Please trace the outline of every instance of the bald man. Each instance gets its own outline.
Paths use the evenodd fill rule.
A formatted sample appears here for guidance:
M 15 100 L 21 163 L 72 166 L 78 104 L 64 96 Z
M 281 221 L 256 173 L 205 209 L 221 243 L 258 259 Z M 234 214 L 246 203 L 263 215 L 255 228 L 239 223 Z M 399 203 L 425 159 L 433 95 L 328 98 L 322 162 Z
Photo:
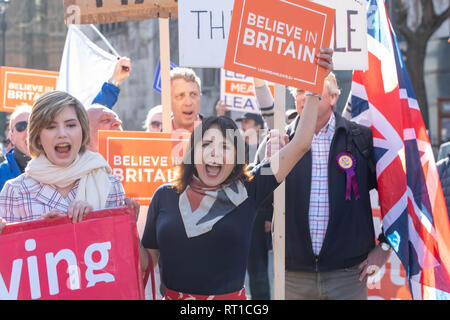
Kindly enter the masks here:
M 90 141 L 88 147 L 89 151 L 98 152 L 98 130 L 114 130 L 123 131 L 122 122 L 116 113 L 108 108 L 99 104 L 95 104 L 90 106 L 87 110 L 89 120 L 90 130 Z

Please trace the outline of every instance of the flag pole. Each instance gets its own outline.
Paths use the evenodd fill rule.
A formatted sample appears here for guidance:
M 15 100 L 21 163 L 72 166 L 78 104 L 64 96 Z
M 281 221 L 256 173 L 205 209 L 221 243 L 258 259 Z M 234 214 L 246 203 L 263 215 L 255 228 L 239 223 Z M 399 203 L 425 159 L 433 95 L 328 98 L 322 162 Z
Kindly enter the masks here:
M 99 36 L 105 43 L 114 55 L 118 56 L 116 57 L 122 57 L 119 54 L 110 43 L 96 27 L 92 24 L 90 24 L 91 27 Z

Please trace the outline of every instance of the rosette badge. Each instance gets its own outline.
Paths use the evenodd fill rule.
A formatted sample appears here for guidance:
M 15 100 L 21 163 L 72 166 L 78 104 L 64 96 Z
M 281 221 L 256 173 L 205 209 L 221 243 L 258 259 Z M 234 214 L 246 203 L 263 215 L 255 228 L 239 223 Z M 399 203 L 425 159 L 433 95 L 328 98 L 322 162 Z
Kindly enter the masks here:
M 359 193 L 355 174 L 356 160 L 352 154 L 345 152 L 341 152 L 336 158 L 337 165 L 340 170 L 346 173 L 346 200 L 351 200 L 351 190 L 353 187 L 354 196 L 355 194 L 355 199 L 359 199 Z

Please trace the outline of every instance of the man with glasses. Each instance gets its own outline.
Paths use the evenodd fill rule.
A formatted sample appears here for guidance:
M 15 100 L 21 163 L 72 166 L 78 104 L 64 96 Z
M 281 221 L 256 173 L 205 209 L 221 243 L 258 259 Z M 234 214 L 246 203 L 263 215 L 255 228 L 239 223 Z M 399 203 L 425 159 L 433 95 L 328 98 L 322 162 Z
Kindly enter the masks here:
M 148 132 L 162 132 L 162 105 L 158 105 L 153 107 L 148 111 L 146 119 L 144 122 L 143 128 Z
M 29 161 L 31 160 L 28 148 L 27 139 L 27 133 L 28 119 L 32 108 L 29 106 L 19 106 L 12 114 L 10 118 L 10 140 L 14 147 L 6 155 L 6 160 L 0 164 L 0 190 L 2 189 L 6 181 L 14 178 L 23 173 Z

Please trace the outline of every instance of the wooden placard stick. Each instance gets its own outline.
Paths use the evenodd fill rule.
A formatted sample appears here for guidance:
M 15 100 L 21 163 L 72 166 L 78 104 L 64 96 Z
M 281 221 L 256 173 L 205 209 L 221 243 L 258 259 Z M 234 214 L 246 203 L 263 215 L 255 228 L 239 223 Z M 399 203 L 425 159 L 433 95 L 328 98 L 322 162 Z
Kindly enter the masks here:
M 171 114 L 172 110 L 171 103 L 171 92 L 170 69 L 170 43 L 169 18 L 159 18 L 160 46 L 161 74 L 161 95 L 163 110 L 163 115 L 162 119 L 163 125 L 163 132 L 168 133 L 172 132 L 172 125 Z

